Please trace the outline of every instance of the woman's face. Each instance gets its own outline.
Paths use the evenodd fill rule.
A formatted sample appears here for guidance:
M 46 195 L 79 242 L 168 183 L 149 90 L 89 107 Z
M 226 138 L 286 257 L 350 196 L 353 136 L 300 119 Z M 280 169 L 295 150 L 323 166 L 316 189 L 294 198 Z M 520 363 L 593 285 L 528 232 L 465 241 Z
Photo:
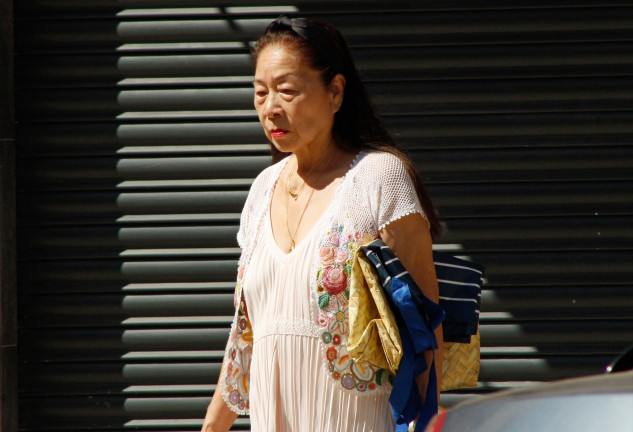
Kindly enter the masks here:
M 342 75 L 337 75 L 329 85 L 324 84 L 319 71 L 312 69 L 300 51 L 291 46 L 269 45 L 260 52 L 256 66 L 254 86 L 255 88 L 254 103 L 260 121 L 268 138 L 279 151 L 286 152 L 302 152 L 321 145 L 326 146 L 331 142 L 334 115 L 341 106 L 345 81 Z

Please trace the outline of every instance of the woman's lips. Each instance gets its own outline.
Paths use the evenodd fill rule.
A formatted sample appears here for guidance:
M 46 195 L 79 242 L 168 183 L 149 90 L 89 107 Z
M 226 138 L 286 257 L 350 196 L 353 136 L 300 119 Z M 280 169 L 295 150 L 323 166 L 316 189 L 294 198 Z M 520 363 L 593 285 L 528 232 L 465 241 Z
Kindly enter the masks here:
M 271 131 L 270 129 L 271 136 L 274 138 L 279 138 L 285 136 L 288 132 L 287 130 L 281 129 L 272 129 Z

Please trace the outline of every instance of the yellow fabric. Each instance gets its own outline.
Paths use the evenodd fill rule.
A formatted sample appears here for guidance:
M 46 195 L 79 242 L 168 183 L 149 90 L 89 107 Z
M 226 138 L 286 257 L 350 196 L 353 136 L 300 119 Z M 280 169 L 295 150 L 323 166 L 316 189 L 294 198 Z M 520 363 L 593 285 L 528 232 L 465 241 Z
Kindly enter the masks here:
M 354 360 L 358 362 L 365 362 L 387 370 L 395 374 L 398 368 L 403 352 L 400 336 L 395 317 L 389 306 L 377 273 L 372 265 L 362 252 L 356 252 L 351 274 L 349 305 L 349 332 L 347 350 Z

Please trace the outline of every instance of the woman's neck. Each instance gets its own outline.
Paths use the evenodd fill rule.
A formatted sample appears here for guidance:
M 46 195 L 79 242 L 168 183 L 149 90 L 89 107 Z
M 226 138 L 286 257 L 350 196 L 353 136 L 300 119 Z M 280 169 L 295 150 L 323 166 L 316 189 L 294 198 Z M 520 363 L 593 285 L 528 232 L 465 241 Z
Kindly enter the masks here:
M 324 173 L 337 168 L 348 153 L 337 145 L 335 139 L 332 137 L 327 144 L 320 146 L 312 146 L 304 151 L 293 154 L 296 159 L 296 170 L 297 174 L 306 180 L 315 175 Z

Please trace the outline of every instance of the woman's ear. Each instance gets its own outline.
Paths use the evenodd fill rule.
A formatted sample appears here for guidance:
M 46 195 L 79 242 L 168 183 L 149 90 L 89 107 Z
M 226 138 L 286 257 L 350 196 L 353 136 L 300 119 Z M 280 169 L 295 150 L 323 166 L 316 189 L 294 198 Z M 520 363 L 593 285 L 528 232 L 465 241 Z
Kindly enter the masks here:
M 332 95 L 332 113 L 335 114 L 340 108 L 342 104 L 344 96 L 344 92 L 346 83 L 346 80 L 343 74 L 337 74 L 332 80 L 330 84 L 330 88 Z

